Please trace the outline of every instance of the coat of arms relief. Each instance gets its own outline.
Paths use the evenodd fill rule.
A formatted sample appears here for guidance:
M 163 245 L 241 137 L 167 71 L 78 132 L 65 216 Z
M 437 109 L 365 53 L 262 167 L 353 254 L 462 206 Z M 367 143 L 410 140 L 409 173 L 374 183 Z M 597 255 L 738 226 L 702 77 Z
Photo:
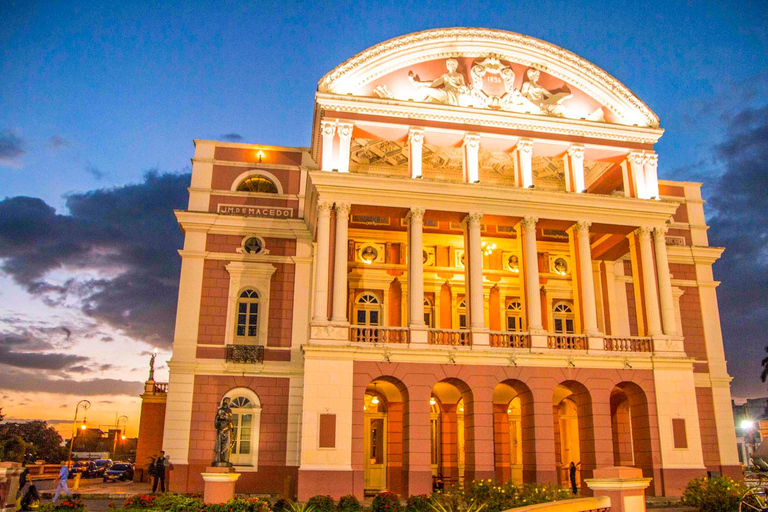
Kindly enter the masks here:
M 511 66 L 504 64 L 496 55 L 490 55 L 482 59 L 475 59 L 469 71 L 469 80 L 458 70 L 459 64 L 456 59 L 447 59 L 446 64 L 446 73 L 432 80 L 424 80 L 411 70 L 407 76 L 412 85 L 422 96 L 421 101 L 458 106 L 493 109 L 520 113 L 543 114 L 569 118 L 583 117 L 572 112 L 565 103 L 573 97 L 567 83 L 556 89 L 550 90 L 539 84 L 540 70 L 530 67 L 526 70 L 520 89 L 515 87 L 515 73 Z M 374 91 L 380 98 L 394 98 L 385 85 L 379 85 Z M 585 118 L 594 121 L 604 121 L 603 110 L 599 108 Z

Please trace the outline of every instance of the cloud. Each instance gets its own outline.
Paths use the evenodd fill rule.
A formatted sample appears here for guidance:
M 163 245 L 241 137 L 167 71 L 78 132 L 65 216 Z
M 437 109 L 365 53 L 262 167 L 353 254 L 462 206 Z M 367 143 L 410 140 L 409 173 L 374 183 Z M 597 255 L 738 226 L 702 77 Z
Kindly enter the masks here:
M 18 165 L 20 158 L 26 154 L 25 147 L 25 141 L 18 136 L 14 130 L 6 130 L 0 132 L 0 164 L 14 165 Z
M 5 365 L 19 368 L 41 370 L 60 370 L 69 369 L 74 364 L 87 361 L 87 357 L 70 354 L 46 351 L 30 351 L 34 350 L 49 350 L 53 348 L 49 343 L 33 338 L 27 333 L 20 335 L 1 333 L 0 338 L 0 366 Z
M 59 135 L 51 136 L 47 141 L 47 146 L 53 150 L 64 148 L 70 145 L 69 141 L 63 137 Z
M 92 164 L 91 163 L 87 163 L 85 167 L 85 169 L 93 178 L 97 180 L 101 180 L 104 176 L 104 174 L 99 168 Z
M 141 183 L 68 195 L 66 203 L 70 215 L 57 214 L 54 209 L 39 198 L 17 196 L 0 201 L 0 268 L 30 293 L 54 304 L 67 300 L 78 305 L 85 314 L 123 330 L 133 338 L 169 347 L 172 339 L 180 269 L 180 259 L 177 252 L 182 246 L 183 238 L 172 211 L 186 206 L 190 174 L 161 174 L 148 172 Z M 62 283 L 50 275 L 57 270 L 73 276 Z
M 132 396 L 140 394 L 143 388 L 143 383 L 136 381 L 128 381 L 116 379 L 91 379 L 82 381 L 66 378 L 53 378 L 39 372 L 26 372 L 9 370 L 0 373 L 0 389 L 24 392 L 43 392 L 85 396 L 123 395 Z
M 221 139 L 225 141 L 234 142 L 241 142 L 244 140 L 242 136 L 240 134 L 236 133 L 228 133 L 221 136 Z

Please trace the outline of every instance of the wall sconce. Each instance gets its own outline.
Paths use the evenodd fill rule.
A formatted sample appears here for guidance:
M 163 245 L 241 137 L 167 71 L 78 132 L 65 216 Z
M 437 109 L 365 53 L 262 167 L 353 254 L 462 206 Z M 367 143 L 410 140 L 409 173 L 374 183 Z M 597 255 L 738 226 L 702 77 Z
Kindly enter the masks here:
M 258 163 L 262 163 L 262 160 L 264 156 L 264 152 L 261 150 L 257 151 Z

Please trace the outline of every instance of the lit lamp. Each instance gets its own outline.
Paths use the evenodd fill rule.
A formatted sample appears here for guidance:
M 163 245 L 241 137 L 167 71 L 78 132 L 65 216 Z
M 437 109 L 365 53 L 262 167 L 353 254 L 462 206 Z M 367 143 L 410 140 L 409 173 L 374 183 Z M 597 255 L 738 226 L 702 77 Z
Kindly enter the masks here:
M 70 442 L 69 451 L 67 462 L 67 466 L 70 467 L 71 465 L 72 454 L 75 437 L 76 430 L 78 411 L 82 408 L 84 412 L 90 408 L 91 403 L 87 400 L 82 400 L 77 403 L 74 417 L 73 422 L 72 434 Z M 86 431 L 86 426 L 85 422 L 86 420 L 84 415 L 83 423 L 80 427 L 82 431 Z
M 258 163 L 262 163 L 262 160 L 264 156 L 264 152 L 261 150 L 257 151 Z
M 755 441 L 754 422 L 748 419 L 746 419 L 741 421 L 740 426 L 744 432 L 744 437 L 747 447 L 747 458 L 746 462 L 748 465 L 751 458 L 751 453 L 754 453 L 755 447 Z

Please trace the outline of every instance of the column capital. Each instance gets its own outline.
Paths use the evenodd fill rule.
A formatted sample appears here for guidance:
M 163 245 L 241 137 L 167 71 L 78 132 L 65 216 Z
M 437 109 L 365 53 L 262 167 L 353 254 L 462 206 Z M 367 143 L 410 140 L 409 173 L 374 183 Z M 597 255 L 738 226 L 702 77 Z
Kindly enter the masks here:
M 584 153 L 585 147 L 580 144 L 573 144 L 568 148 L 567 153 L 571 158 L 576 159 L 584 159 Z
M 342 137 L 351 137 L 354 124 L 351 122 L 338 122 L 337 124 L 338 128 L 339 136 Z
M 336 121 L 326 120 L 321 120 L 320 122 L 321 132 L 323 136 L 332 136 L 335 134 L 337 123 Z
M 649 238 L 653 229 L 651 226 L 641 226 L 636 229 L 635 230 L 634 232 L 638 237 L 643 238 Z
M 321 201 L 317 203 L 317 210 L 318 216 L 326 216 L 324 217 L 330 216 L 331 209 L 333 208 L 333 203 L 328 201 Z
M 664 238 L 668 232 L 668 226 L 658 226 L 654 228 L 653 234 L 655 239 L 660 239 L 664 240 Z
M 519 151 L 525 153 L 532 153 L 533 140 L 529 139 L 524 139 L 520 138 L 515 147 Z
M 531 216 L 525 216 L 521 222 L 521 223 L 526 230 L 529 229 L 535 229 L 536 225 L 538 221 L 538 218 Z
M 644 164 L 645 156 L 645 151 L 634 151 L 627 154 L 627 158 L 631 163 L 639 166 Z
M 473 149 L 479 148 L 480 140 L 480 135 L 475 133 L 466 133 L 463 140 L 463 146 Z
M 425 130 L 423 128 L 419 128 L 412 127 L 409 129 L 408 140 L 409 144 L 422 144 L 424 139 Z
M 422 222 L 426 210 L 423 208 L 411 208 L 406 217 L 411 221 Z
M 340 214 L 341 216 L 348 217 L 350 213 L 351 209 L 351 205 L 346 203 L 336 203 L 335 208 L 338 217 Z
M 583 234 L 589 234 L 589 228 L 591 227 L 592 223 L 589 221 L 578 221 L 575 225 L 576 230 L 578 231 L 580 235 Z
M 464 220 L 469 225 L 474 225 L 479 226 L 481 221 L 483 217 L 483 213 L 479 212 L 469 212 Z
M 643 161 L 645 165 L 653 167 L 657 167 L 658 165 L 658 154 L 649 152 L 644 152 L 644 156 Z

